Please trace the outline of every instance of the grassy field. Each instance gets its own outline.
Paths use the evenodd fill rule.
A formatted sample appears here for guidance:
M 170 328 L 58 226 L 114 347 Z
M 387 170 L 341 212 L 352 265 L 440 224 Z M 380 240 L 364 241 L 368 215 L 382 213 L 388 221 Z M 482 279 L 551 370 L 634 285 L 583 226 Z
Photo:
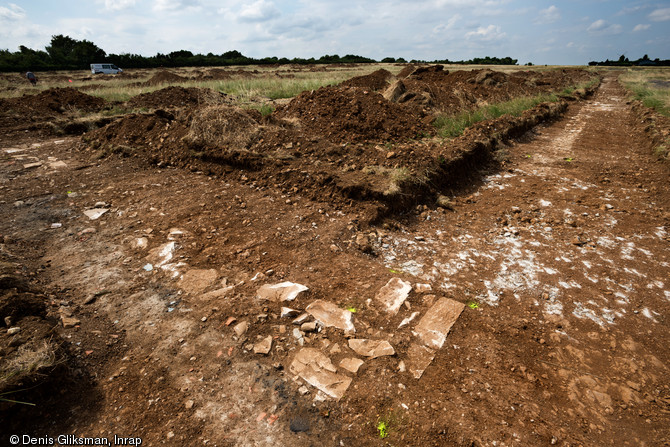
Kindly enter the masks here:
M 403 65 L 381 64 L 363 64 L 355 66 L 317 65 L 306 67 L 277 67 L 257 66 L 221 67 L 227 71 L 237 71 L 256 72 L 252 78 L 244 74 L 234 75 L 229 79 L 221 80 L 212 80 L 192 79 L 170 84 L 185 87 L 193 87 L 208 88 L 234 96 L 241 105 L 267 101 L 291 98 L 304 91 L 339 83 L 356 76 L 366 75 L 382 68 L 389 71 L 395 75 L 403 69 Z M 125 101 L 137 95 L 154 91 L 165 87 L 165 85 L 147 86 L 136 85 L 150 79 L 158 71 L 146 69 L 129 69 L 125 72 L 130 75 L 137 75 L 132 78 L 122 76 L 92 77 L 88 70 L 64 72 L 37 73 L 39 80 L 37 87 L 32 87 L 17 74 L 0 78 L 0 97 L 19 97 L 25 94 L 33 94 L 56 87 L 76 87 L 88 94 L 101 97 L 109 101 Z M 514 66 L 445 65 L 445 70 L 472 70 L 486 68 L 507 72 L 529 69 L 538 71 L 565 68 L 561 66 L 528 67 Z M 195 77 L 198 71 L 207 68 L 178 68 L 167 70 L 184 77 Z
M 497 118 L 506 115 L 519 116 L 525 111 L 530 109 L 544 102 L 555 102 L 559 100 L 558 94 L 548 94 L 546 93 L 530 97 L 519 97 L 508 101 L 487 105 L 471 111 L 465 111 L 455 114 L 446 114 L 438 116 L 434 123 L 438 130 L 438 135 L 448 138 L 456 137 L 462 134 L 465 129 L 481 121 Z M 586 83 L 566 88 L 559 93 L 568 95 L 572 93 L 576 90 L 589 88 L 599 81 L 595 79 Z
M 627 89 L 631 91 L 636 99 L 640 100 L 646 106 L 654 109 L 661 114 L 665 116 L 670 116 L 670 69 L 646 68 L 636 68 L 634 69 L 629 69 L 620 76 L 621 81 Z

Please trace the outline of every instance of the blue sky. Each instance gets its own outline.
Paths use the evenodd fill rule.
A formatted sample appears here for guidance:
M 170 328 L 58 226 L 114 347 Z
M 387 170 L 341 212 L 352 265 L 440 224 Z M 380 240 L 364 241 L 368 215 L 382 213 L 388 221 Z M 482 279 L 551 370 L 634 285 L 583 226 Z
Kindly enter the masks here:
M 548 64 L 585 64 L 592 60 L 617 59 L 622 53 L 634 60 L 646 54 L 653 58 L 670 59 L 670 1 L 572 0 L 556 1 L 506 0 L 378 0 L 364 1 L 342 0 L 257 0 L 235 1 L 185 0 L 40 0 L 7 2 L 0 0 L 0 48 L 16 51 L 21 44 L 34 49 L 44 49 L 53 35 L 62 34 L 78 39 L 90 40 L 109 53 L 135 53 L 147 56 L 184 49 L 203 54 L 237 50 L 250 57 L 317 57 L 327 54 L 354 54 L 379 59 L 389 56 L 428 60 L 445 59 L 456 60 L 487 56 L 511 56 L 521 63 Z

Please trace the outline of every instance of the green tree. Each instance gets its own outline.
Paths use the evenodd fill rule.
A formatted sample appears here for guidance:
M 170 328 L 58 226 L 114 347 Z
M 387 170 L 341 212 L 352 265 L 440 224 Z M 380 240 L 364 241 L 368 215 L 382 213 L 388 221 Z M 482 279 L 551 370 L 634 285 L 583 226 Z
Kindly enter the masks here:
M 78 69 L 87 68 L 90 63 L 97 62 L 101 62 L 106 56 L 106 52 L 98 47 L 92 42 L 85 40 L 79 41 L 68 36 L 60 35 L 52 36 L 51 43 L 45 48 L 53 65 L 59 68 L 65 68 Z

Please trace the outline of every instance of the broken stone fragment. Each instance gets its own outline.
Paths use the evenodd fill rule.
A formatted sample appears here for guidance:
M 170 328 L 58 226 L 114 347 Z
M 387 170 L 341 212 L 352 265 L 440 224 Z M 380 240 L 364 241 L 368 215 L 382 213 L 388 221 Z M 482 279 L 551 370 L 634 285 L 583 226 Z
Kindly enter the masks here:
M 140 249 L 144 249 L 148 247 L 148 239 L 145 237 L 139 237 L 141 238 L 136 238 L 133 242 L 133 248 Z
M 309 319 L 311 318 L 311 315 L 307 313 L 303 313 L 292 321 L 293 324 L 296 325 L 301 325 Z
M 272 344 L 273 340 L 271 335 L 270 335 L 254 345 L 253 350 L 254 353 L 259 354 L 267 355 L 270 351 L 272 347 Z
M 243 321 L 234 326 L 234 331 L 238 337 L 240 337 L 245 334 L 248 329 L 248 323 L 249 322 Z
M 283 282 L 272 285 L 265 285 L 259 288 L 257 292 L 257 297 L 262 300 L 281 301 L 292 301 L 296 299 L 298 295 L 309 290 L 306 286 L 290 282 Z
M 306 333 L 311 332 L 317 332 L 318 328 L 318 326 L 316 322 L 306 322 L 308 323 L 303 323 L 300 328 L 301 331 Z
M 415 284 L 414 289 L 417 293 L 423 293 L 432 291 L 432 286 L 429 284 L 423 284 L 417 283 L 419 284 Z
M 161 267 L 170 262 L 174 257 L 174 255 L 178 248 L 176 242 L 168 242 L 150 251 L 148 258 L 155 261 L 157 267 Z
M 309 305 L 305 310 L 326 327 L 335 327 L 343 330 L 347 332 L 355 332 L 355 328 L 352 320 L 353 316 L 352 312 L 340 308 L 333 303 L 322 300 L 316 300 Z
M 413 312 L 410 316 L 402 320 L 400 324 L 398 326 L 399 329 L 410 323 L 412 321 L 421 313 L 417 312 Z
M 95 208 L 93 209 L 85 210 L 84 213 L 90 220 L 96 220 L 109 211 L 108 209 L 104 208 Z
M 343 396 L 351 383 L 352 379 L 344 375 L 336 373 L 336 369 L 328 357 L 319 350 L 312 348 L 302 348 L 296 355 L 289 368 L 290 372 L 300 377 L 308 383 L 327 395 L 338 400 Z
M 345 358 L 341 360 L 339 366 L 344 369 L 354 374 L 356 374 L 359 369 L 364 363 L 364 361 L 360 359 L 352 357 L 348 357 L 350 358 Z
M 435 357 L 435 351 L 432 349 L 413 342 L 409 348 L 407 354 L 408 355 L 409 369 L 414 378 L 419 379 Z
M 391 356 L 395 354 L 395 350 L 389 342 L 384 340 L 358 339 L 350 339 L 348 342 L 350 348 L 358 354 L 367 357 L 376 358 L 382 356 Z
M 72 328 L 80 324 L 80 320 L 74 317 L 63 315 L 61 315 L 61 320 L 64 328 Z
M 455 322 L 458 318 L 465 306 L 464 304 L 447 298 L 441 298 L 430 308 L 417 324 L 414 329 L 414 333 L 421 341 L 426 346 L 435 349 L 440 349 L 443 345 L 447 335 Z
M 282 307 L 281 310 L 280 314 L 281 318 L 292 318 L 298 316 L 299 312 L 299 311 L 286 307 Z
M 392 278 L 386 285 L 381 288 L 375 296 L 375 300 L 382 305 L 385 311 L 393 315 L 397 313 L 401 306 L 407 298 L 412 288 L 411 284 L 398 278 Z
M 67 166 L 67 164 L 61 160 L 57 160 L 59 161 L 55 161 L 49 162 L 49 167 L 52 169 L 59 169 L 66 168 Z

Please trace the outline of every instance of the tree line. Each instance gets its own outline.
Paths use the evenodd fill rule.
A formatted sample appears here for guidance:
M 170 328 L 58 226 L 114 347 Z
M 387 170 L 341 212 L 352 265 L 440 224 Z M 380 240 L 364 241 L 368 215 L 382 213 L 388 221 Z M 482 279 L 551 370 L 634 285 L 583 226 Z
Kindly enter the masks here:
M 320 64 L 377 63 L 375 59 L 354 55 L 325 55 L 319 58 L 306 58 L 267 57 L 259 59 L 248 57 L 236 50 L 228 51 L 222 54 L 197 54 L 184 50 L 176 51 L 165 54 L 159 53 L 149 57 L 131 53 L 109 54 L 89 40 L 79 40 L 63 35 L 54 35 L 44 50 L 34 50 L 21 45 L 18 51 L 0 50 L 0 72 L 66 70 L 90 69 L 90 63 L 111 63 L 123 68 L 189 67 L 206 66 L 257 65 L 306 64 Z M 447 59 L 431 61 L 411 60 L 412 63 L 446 63 L 516 65 L 517 59 L 508 58 L 487 57 L 465 61 L 451 62 Z M 380 62 L 406 63 L 406 59 L 387 57 Z
M 643 57 L 636 60 L 629 60 L 629 58 L 622 54 L 619 59 L 615 61 L 611 61 L 608 59 L 604 61 L 593 61 L 589 62 L 589 66 L 670 66 L 670 60 L 661 60 L 657 58 L 653 60 L 649 58 L 649 57 L 646 53 Z

